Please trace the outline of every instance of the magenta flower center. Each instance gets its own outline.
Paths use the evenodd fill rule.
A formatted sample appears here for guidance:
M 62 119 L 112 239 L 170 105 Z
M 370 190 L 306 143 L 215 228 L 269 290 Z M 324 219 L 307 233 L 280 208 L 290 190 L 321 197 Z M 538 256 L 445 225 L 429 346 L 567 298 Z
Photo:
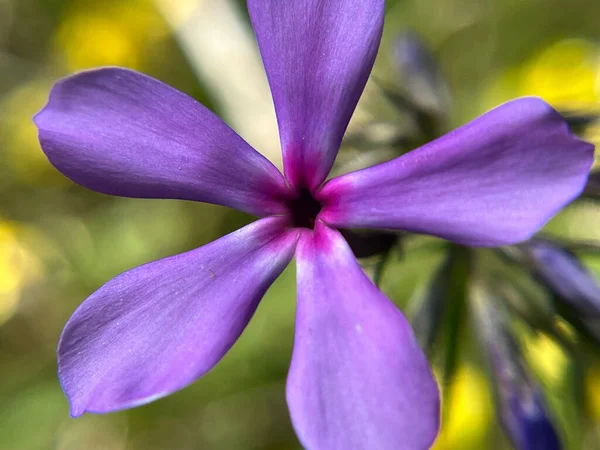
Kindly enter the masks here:
M 303 228 L 314 229 L 315 223 L 317 216 L 322 209 L 322 205 L 307 188 L 302 188 L 299 192 L 296 198 L 288 201 L 287 204 L 291 216 L 292 226 L 296 228 Z

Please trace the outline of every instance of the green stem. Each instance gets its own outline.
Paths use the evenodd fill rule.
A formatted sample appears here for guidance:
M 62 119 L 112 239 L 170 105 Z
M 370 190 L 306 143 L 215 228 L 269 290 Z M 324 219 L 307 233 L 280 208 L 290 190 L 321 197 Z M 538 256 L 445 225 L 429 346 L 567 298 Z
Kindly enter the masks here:
M 452 245 L 450 249 L 452 262 L 447 300 L 447 335 L 445 357 L 443 365 L 443 377 L 442 381 L 445 388 L 445 396 L 443 416 L 447 419 L 448 407 L 451 403 L 451 392 L 450 388 L 455 375 L 459 359 L 459 346 L 462 335 L 465 328 L 467 311 L 467 295 L 468 281 L 470 269 L 470 258 L 469 249 L 456 245 Z

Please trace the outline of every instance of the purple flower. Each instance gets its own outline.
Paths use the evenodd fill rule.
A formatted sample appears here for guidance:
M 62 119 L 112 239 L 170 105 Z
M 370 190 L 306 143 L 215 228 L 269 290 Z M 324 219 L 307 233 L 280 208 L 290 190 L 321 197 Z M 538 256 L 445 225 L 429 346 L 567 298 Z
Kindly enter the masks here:
M 337 228 L 378 228 L 428 233 L 468 245 L 494 246 L 525 240 L 582 190 L 592 159 L 593 147 L 573 137 L 561 117 L 543 101 L 530 97 L 505 104 L 440 139 L 392 161 L 325 182 L 349 120 L 372 68 L 383 28 L 384 0 L 247 0 L 276 106 L 286 177 L 206 108 L 165 84 L 130 70 L 113 68 L 84 72 L 58 82 L 47 105 L 35 118 L 42 146 L 52 164 L 75 182 L 99 192 L 127 197 L 184 199 L 225 205 L 262 217 L 256 222 L 201 248 L 133 269 L 106 283 L 79 307 L 66 326 L 59 345 L 59 376 L 75 417 L 85 412 L 108 412 L 143 404 L 183 388 L 211 369 L 226 353 L 245 328 L 265 291 L 295 255 L 297 262 L 298 303 L 295 344 L 287 387 L 287 398 L 294 426 L 304 446 L 313 449 L 426 449 L 433 443 L 439 427 L 439 393 L 430 369 L 403 314 L 367 279 Z

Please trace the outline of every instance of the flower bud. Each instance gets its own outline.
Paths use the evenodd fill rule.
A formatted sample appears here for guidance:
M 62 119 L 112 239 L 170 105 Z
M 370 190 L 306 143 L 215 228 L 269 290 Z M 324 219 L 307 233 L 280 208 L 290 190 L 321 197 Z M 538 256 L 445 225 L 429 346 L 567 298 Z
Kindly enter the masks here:
M 600 318 L 600 285 L 593 275 L 587 270 L 575 255 L 557 244 L 547 240 L 534 239 L 521 246 L 532 264 L 537 275 L 557 296 L 561 300 L 573 308 L 580 314 L 588 318 Z
M 501 300 L 487 290 L 481 288 L 474 291 L 473 302 L 476 325 L 482 339 L 482 343 L 489 360 L 493 376 L 498 414 L 506 432 L 517 450 L 560 450 L 560 441 L 546 410 L 545 403 L 540 389 L 529 373 L 517 342 L 510 330 L 506 309 L 502 305 Z

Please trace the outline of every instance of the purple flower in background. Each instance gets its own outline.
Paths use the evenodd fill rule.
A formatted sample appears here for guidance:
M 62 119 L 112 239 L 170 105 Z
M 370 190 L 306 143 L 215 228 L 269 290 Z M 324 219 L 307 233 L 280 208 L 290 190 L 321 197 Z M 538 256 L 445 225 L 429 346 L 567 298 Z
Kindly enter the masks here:
M 501 299 L 480 284 L 472 292 L 470 297 L 479 336 L 486 351 L 493 375 L 498 415 L 516 450 L 561 450 L 560 440 L 555 430 L 540 388 L 531 375 L 524 360 L 518 341 L 511 332 L 511 317 Z
M 108 412 L 143 404 L 183 388 L 211 369 L 226 353 L 245 328 L 265 291 L 295 255 L 297 262 L 297 311 L 295 343 L 287 386 L 287 399 L 293 423 L 303 446 L 312 449 L 426 449 L 433 443 L 439 428 L 439 391 L 426 361 L 403 314 L 366 277 L 337 228 L 378 228 L 428 233 L 468 245 L 496 246 L 525 240 L 582 190 L 592 161 L 593 147 L 573 137 L 558 113 L 540 99 L 526 98 L 507 103 L 436 141 L 392 161 L 325 182 L 348 123 L 371 70 L 382 33 L 385 0 L 248 0 L 248 7 L 274 98 L 284 159 L 285 176 L 201 104 L 158 81 L 130 70 L 111 68 L 81 73 L 57 83 L 46 106 L 36 117 L 41 144 L 51 163 L 75 182 L 99 192 L 127 197 L 187 199 L 229 206 L 261 217 L 258 221 L 201 248 L 132 269 L 105 284 L 79 307 L 65 327 L 59 346 L 59 375 L 74 417 L 86 412 Z
M 584 317 L 591 319 L 600 319 L 600 285 L 590 271 L 581 263 L 577 257 L 561 246 L 549 240 L 539 239 L 532 239 L 520 247 L 525 253 L 537 276 L 555 293 L 561 301 L 570 305 Z

